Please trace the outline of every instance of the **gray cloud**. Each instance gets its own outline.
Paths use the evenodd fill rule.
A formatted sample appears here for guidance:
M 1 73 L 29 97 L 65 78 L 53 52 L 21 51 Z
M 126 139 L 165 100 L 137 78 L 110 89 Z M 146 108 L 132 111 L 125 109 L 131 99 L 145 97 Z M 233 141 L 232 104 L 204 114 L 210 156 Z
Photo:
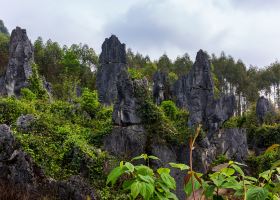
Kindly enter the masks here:
M 236 58 L 241 58 L 247 65 L 251 64 L 261 66 L 267 65 L 279 58 L 280 35 L 279 18 L 280 1 L 276 0 L 207 0 L 136 0 L 132 1 L 126 0 L 109 0 L 105 1 L 91 0 L 50 0 L 46 1 L 40 0 L 1 0 L 1 17 L 10 30 L 18 25 L 27 29 L 28 34 L 33 41 L 41 35 L 45 40 L 49 38 L 62 44 L 83 43 L 89 44 L 99 53 L 105 37 L 115 34 L 129 47 L 144 54 L 149 54 L 154 60 L 165 52 L 173 58 L 187 52 L 194 58 L 196 51 L 202 48 L 210 53 L 219 54 L 222 50 Z

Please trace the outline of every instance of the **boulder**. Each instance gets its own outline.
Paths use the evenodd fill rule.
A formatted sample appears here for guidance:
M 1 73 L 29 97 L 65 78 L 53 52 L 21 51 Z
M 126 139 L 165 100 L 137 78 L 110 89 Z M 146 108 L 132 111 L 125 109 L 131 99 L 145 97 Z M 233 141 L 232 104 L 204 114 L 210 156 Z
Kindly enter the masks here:
M 256 113 L 257 117 L 261 124 L 262 122 L 263 124 L 266 115 L 270 113 L 271 114 L 275 114 L 275 110 L 273 106 L 269 100 L 263 96 L 261 96 L 258 100 L 256 106 Z
M 153 96 L 154 100 L 157 105 L 160 105 L 162 101 L 168 100 L 171 99 L 171 90 L 168 77 L 168 74 L 163 72 L 157 71 L 153 76 Z
M 31 114 L 26 114 L 28 115 L 22 115 L 17 119 L 16 124 L 19 129 L 23 131 L 25 131 L 25 132 L 30 130 L 33 122 L 35 121 L 35 117 Z
M 99 97 L 100 102 L 106 105 L 110 105 L 114 103 L 117 97 L 117 79 L 120 72 L 127 69 L 126 62 L 126 57 L 125 44 L 121 44 L 117 37 L 113 35 L 108 39 L 107 37 L 102 45 L 102 52 L 99 59 L 100 65 L 97 71 L 96 82 L 96 86 L 98 91 Z
M 7 70 L 5 76 L 5 81 L 6 95 L 10 96 L 14 95 L 19 97 L 21 88 L 28 87 L 28 79 L 32 74 L 32 67 L 31 65 L 33 61 L 33 47 L 31 41 L 27 38 L 26 30 L 16 27 L 12 32 L 9 47 L 9 60 Z

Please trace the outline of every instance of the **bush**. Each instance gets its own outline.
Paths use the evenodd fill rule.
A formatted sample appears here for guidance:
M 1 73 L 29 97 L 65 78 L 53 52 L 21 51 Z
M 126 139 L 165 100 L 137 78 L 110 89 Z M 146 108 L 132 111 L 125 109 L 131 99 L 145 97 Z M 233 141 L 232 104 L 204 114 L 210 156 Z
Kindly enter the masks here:
M 91 117 L 96 117 L 96 115 L 100 108 L 101 107 L 99 102 L 98 100 L 98 96 L 96 91 L 92 92 L 88 90 L 90 89 L 84 89 L 84 90 L 82 94 L 81 101 L 81 105 L 82 109 L 86 111 Z
M 170 100 L 166 100 L 168 101 L 163 101 L 160 106 L 163 111 L 167 117 L 168 117 L 172 120 L 175 120 L 176 116 L 177 116 L 178 110 L 174 102 Z

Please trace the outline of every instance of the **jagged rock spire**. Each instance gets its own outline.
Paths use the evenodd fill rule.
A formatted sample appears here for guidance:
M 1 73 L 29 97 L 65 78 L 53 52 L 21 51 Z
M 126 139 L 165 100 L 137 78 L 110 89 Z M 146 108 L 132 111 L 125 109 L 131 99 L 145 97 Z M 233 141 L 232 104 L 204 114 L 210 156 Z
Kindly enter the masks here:
M 124 70 L 127 70 L 126 61 L 126 57 L 125 44 L 122 44 L 116 36 L 112 35 L 110 38 L 106 38 L 102 46 L 102 52 L 99 59 L 100 65 L 97 72 L 96 83 L 100 102 L 107 105 L 110 105 L 114 103 L 117 97 L 117 86 L 116 86 L 118 78 L 119 73 Z
M 31 65 L 33 61 L 33 47 L 31 42 L 28 38 L 25 29 L 21 29 L 20 27 L 16 27 L 12 32 L 9 47 L 9 61 L 5 77 L 5 83 L 6 91 L 9 96 L 14 95 L 18 96 L 20 93 L 21 88 L 26 87 L 28 84 L 28 79 L 32 74 L 32 69 Z
M 125 44 L 122 44 L 119 40 L 115 35 L 111 35 L 111 37 L 110 38 L 106 38 L 103 44 L 102 45 L 102 52 L 100 56 L 99 60 L 101 64 L 116 63 L 122 63 L 126 64 L 126 55 Z

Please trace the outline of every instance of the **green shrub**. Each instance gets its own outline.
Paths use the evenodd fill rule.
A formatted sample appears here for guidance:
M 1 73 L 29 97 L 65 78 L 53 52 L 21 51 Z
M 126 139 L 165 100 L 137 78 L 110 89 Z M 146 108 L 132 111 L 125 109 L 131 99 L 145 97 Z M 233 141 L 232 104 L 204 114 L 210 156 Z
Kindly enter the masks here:
M 86 89 L 88 88 L 84 89 L 81 99 L 81 105 L 82 109 L 86 111 L 91 117 L 95 117 L 100 108 L 100 104 L 98 100 L 97 92 L 96 91 L 92 92 L 88 89 Z
M 36 95 L 30 90 L 27 88 L 22 88 L 21 91 L 21 98 L 31 101 L 36 99 Z
M 166 100 L 168 101 L 163 101 L 160 106 L 163 111 L 164 111 L 165 115 L 171 119 L 171 120 L 175 120 L 176 116 L 177 116 L 178 110 L 174 102 L 170 100 Z

